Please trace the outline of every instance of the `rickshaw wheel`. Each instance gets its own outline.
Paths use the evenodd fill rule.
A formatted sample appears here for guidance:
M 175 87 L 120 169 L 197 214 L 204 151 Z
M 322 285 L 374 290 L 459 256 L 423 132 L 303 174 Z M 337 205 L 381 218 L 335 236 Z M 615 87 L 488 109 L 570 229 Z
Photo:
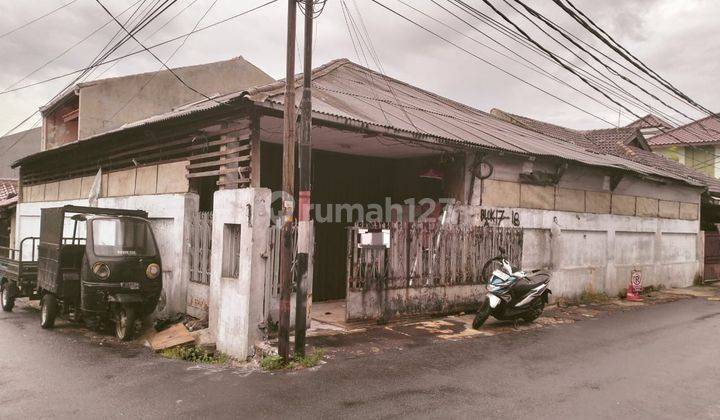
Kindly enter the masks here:
M 2 287 L 1 298 L 1 304 L 3 311 L 7 312 L 11 312 L 14 307 L 15 301 L 14 303 L 14 298 L 11 297 L 9 289 L 6 285 Z
M 52 294 L 45 294 L 42 299 L 41 304 L 42 304 L 41 315 L 41 327 L 45 329 L 49 329 L 54 327 L 55 319 L 57 314 L 58 304 L 56 296 Z
M 137 319 L 135 308 L 129 307 L 121 307 L 118 312 L 116 320 L 116 337 L 123 341 L 127 341 L 131 339 L 134 333 L 135 325 L 136 317 Z

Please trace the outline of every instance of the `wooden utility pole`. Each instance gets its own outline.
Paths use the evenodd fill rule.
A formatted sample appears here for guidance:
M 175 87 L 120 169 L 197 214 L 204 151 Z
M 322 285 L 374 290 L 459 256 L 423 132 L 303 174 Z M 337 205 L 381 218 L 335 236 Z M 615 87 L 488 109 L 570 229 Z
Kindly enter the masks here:
M 292 280 L 294 197 L 295 153 L 296 131 L 295 88 L 295 49 L 296 27 L 296 0 L 288 0 L 287 50 L 286 65 L 286 84 L 284 104 L 283 157 L 283 172 L 282 176 L 283 194 L 283 224 L 281 230 L 280 271 L 279 275 L 280 293 L 278 348 L 278 352 L 284 361 L 288 362 L 290 350 L 289 338 L 290 322 L 290 305 Z
M 305 15 L 303 89 L 300 107 L 301 115 L 301 136 L 299 140 L 298 156 L 299 164 L 299 213 L 298 236 L 298 251 L 297 260 L 299 269 L 297 279 L 295 329 L 295 356 L 304 356 L 307 321 L 309 255 L 313 246 L 312 223 L 310 217 L 311 191 L 311 141 L 312 119 L 311 89 L 312 71 L 312 51 L 314 0 L 304 0 L 305 6 Z

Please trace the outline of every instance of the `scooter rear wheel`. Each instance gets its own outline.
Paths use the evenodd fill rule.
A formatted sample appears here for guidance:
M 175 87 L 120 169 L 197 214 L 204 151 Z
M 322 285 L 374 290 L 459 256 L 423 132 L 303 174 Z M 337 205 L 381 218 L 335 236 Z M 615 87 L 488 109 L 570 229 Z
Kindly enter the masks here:
M 526 315 L 522 317 L 523 320 L 529 323 L 533 322 L 534 321 L 542 315 L 545 306 L 545 302 L 541 299 Z
M 485 299 L 478 310 L 475 317 L 472 326 L 475 330 L 481 328 L 486 321 L 490 315 L 491 309 L 488 299 Z

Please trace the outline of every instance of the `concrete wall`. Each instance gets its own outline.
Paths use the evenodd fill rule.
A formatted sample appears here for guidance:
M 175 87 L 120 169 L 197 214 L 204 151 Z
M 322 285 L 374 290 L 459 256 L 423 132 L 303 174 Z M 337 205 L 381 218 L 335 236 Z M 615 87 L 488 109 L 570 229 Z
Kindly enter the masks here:
M 213 250 L 211 264 L 209 327 L 219 350 L 238 358 L 243 359 L 253 354 L 253 345 L 263 337 L 259 327 L 264 321 L 263 301 L 265 297 L 266 255 L 270 217 L 271 191 L 263 188 L 246 188 L 242 189 L 217 191 L 214 196 L 213 231 Z M 228 252 L 231 245 L 225 240 L 226 225 L 239 225 L 241 233 L 236 256 Z M 235 259 L 239 259 L 239 273 L 237 277 L 223 276 L 223 260 Z
M 346 301 L 346 319 L 350 321 L 366 319 L 377 319 L 381 317 L 388 319 L 400 315 L 458 313 L 456 312 L 476 310 L 485 293 L 485 285 L 459 285 L 424 287 L 385 289 L 377 289 L 365 291 L 348 290 Z
M 565 171 L 557 185 L 541 186 L 519 182 L 521 173 L 533 171 L 554 172 L 556 167 L 542 160 L 528 161 L 506 157 L 495 157 L 492 161 L 495 170 L 489 179 L 474 181 L 471 206 L 459 206 L 454 222 L 482 226 L 514 226 L 524 229 L 522 267 L 527 270 L 541 268 L 551 270 L 553 298 L 563 297 L 574 298 L 585 292 L 604 292 L 612 296 L 626 289 L 632 270 L 642 270 L 644 285 L 689 286 L 702 271 L 703 259 L 697 249 L 702 249 L 699 233 L 700 189 L 678 183 L 658 183 L 627 175 L 616 182 L 611 191 L 612 178 L 603 169 L 571 165 Z M 347 291 L 347 319 L 376 318 L 382 315 L 451 312 L 466 310 L 476 304 L 484 292 L 479 285 L 416 287 L 387 290 Z
M 145 166 L 124 170 L 104 173 L 102 180 L 101 197 L 120 197 L 125 196 L 185 193 L 189 191 L 189 182 L 185 175 L 187 160 L 169 163 Z M 23 186 L 21 200 L 26 203 L 85 199 L 89 197 L 90 190 L 95 180 L 95 175 L 78 178 L 74 178 L 51 183 Z
M 163 279 L 163 294 L 157 310 L 162 313 L 169 314 L 180 312 L 184 313 L 186 308 L 188 272 L 182 269 L 187 258 L 185 221 L 189 213 L 198 209 L 200 200 L 196 194 L 162 194 L 153 195 L 122 197 L 105 197 L 99 199 L 98 206 L 103 207 L 131 209 L 139 209 L 147 211 L 154 231 L 162 259 Z M 18 204 L 16 217 L 17 233 L 16 243 L 18 247 L 22 238 L 39 236 L 40 227 L 40 209 L 48 207 L 57 207 L 69 204 L 88 206 L 88 199 L 22 203 Z M 30 249 L 24 249 L 24 257 L 29 257 Z M 71 223 L 66 223 L 66 230 L 71 233 Z
M 525 229 L 523 269 L 548 268 L 553 271 L 552 289 L 556 296 L 575 297 L 588 290 L 601 291 L 613 295 L 626 288 L 632 269 L 642 269 L 644 283 L 669 286 L 689 286 L 702 268 L 702 258 L 698 255 L 700 199 L 701 189 L 677 183 L 662 184 L 627 175 L 620 180 L 611 192 L 610 177 L 600 168 L 569 166 L 557 186 L 539 187 L 519 183 L 519 174 L 529 169 L 551 172 L 555 169 L 547 163 L 535 162 L 529 165 L 517 159 L 498 158 L 494 162 L 495 170 L 492 177 L 483 181 L 475 180 L 473 203 L 480 204 L 469 211 L 476 215 L 470 218 L 473 224 L 512 226 L 511 220 L 481 220 L 481 209 L 501 209 L 507 214 L 518 213 L 519 226 Z
M 117 128 L 124 124 L 171 111 L 173 108 L 200 100 L 205 99 L 178 82 L 177 78 L 167 71 L 161 71 L 107 79 L 80 85 L 79 140 Z M 222 94 L 241 91 L 250 87 L 269 83 L 274 81 L 271 77 L 241 57 L 229 60 L 175 69 L 181 78 L 197 90 L 208 95 Z

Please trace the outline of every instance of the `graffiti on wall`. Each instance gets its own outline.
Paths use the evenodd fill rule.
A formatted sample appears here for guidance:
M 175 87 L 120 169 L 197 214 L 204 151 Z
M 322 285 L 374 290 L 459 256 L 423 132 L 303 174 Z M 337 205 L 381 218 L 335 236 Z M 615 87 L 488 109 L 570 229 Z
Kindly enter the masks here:
M 510 224 L 515 227 L 520 227 L 520 213 L 514 210 L 490 208 L 482 208 L 480 211 L 480 222 L 482 226 L 500 226 L 503 224 L 507 225 Z

